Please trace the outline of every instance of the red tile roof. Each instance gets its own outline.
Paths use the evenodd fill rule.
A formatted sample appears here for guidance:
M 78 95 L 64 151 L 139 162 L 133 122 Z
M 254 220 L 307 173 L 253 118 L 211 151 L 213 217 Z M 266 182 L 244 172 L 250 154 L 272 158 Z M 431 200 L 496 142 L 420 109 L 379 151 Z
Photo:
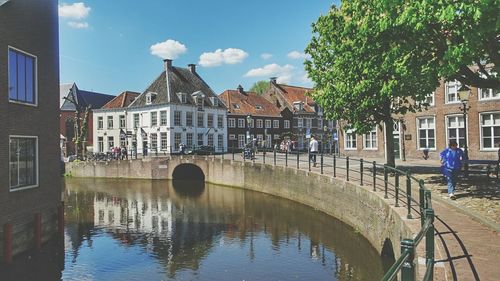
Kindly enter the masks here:
M 281 115 L 279 108 L 269 101 L 262 96 L 254 92 L 249 92 L 243 91 L 243 93 L 237 90 L 227 90 L 220 94 L 219 97 L 228 109 L 228 114 L 248 115 L 257 116 L 261 116 L 280 117 Z
M 102 107 L 103 109 L 120 108 L 127 107 L 134 101 L 136 97 L 140 95 L 140 93 L 128 91 L 125 91 L 107 103 Z
M 307 88 L 295 86 L 291 86 L 282 84 L 274 84 L 277 88 L 281 90 L 283 98 L 289 103 L 293 111 L 293 106 L 294 102 L 299 101 L 303 102 L 304 106 L 304 110 L 307 112 L 313 113 L 315 112 L 314 107 L 316 103 L 314 101 L 309 95 L 308 97 L 308 92 L 312 91 L 312 88 Z

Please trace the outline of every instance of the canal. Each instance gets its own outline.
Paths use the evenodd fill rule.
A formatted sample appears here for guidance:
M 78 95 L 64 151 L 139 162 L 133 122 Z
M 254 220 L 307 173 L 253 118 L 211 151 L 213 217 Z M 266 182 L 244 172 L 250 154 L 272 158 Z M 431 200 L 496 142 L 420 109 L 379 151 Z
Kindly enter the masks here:
M 91 179 L 67 178 L 64 183 L 65 217 L 65 227 L 64 244 L 59 238 L 45 245 L 41 253 L 29 253 L 16 258 L 10 266 L 0 266 L 0 280 L 379 280 L 389 261 L 384 260 L 356 230 L 333 218 L 306 206 L 287 200 L 251 191 L 201 183 L 181 181 L 162 181 Z

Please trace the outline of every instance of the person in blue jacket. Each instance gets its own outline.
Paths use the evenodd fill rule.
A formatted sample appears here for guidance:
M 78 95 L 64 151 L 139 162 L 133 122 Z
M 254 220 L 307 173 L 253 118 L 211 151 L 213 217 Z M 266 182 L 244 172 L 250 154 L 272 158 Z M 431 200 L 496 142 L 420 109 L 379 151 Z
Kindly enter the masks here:
M 449 197 L 454 200 L 456 195 L 454 194 L 457 182 L 457 178 L 459 173 L 462 166 L 462 161 L 465 160 L 464 154 L 462 150 L 458 146 L 456 140 L 451 140 L 449 143 L 449 147 L 444 150 L 440 153 L 441 164 L 443 173 L 447 180 L 448 192 Z

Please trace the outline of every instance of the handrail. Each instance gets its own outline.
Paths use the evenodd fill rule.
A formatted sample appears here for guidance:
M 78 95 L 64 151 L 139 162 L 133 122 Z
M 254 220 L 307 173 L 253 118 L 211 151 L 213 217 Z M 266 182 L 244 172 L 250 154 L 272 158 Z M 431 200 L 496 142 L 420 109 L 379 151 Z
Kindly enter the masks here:
M 402 267 L 403 265 L 410 256 L 411 255 L 411 251 L 407 249 L 405 250 L 404 250 L 399 259 L 389 268 L 387 272 L 381 280 L 382 281 L 392 281 L 396 276 Z

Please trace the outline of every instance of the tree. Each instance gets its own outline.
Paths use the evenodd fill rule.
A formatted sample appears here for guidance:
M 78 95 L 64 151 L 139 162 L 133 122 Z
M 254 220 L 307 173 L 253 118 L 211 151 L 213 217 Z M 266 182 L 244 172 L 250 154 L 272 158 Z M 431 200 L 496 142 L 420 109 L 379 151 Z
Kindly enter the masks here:
M 259 94 L 260 95 L 262 95 L 269 87 L 270 86 L 268 81 L 266 81 L 262 80 L 262 81 L 255 82 L 250 89 L 251 92 L 255 92 Z
M 87 138 L 88 126 L 89 113 L 91 109 L 91 105 L 86 106 L 85 108 L 76 102 L 73 96 L 71 98 L 65 97 L 64 99 L 74 104 L 75 106 L 75 114 L 73 118 L 74 130 L 74 135 L 72 139 L 75 145 L 75 152 L 77 159 L 84 160 L 84 144 Z
M 325 110 L 327 118 L 343 120 L 358 133 L 365 133 L 382 124 L 386 125 L 386 140 L 387 164 L 394 165 L 394 142 L 392 132 L 394 118 L 409 111 L 414 112 L 429 105 L 422 102 L 439 84 L 441 78 L 456 79 L 473 86 L 494 86 L 499 80 L 491 75 L 481 79 L 477 73 L 472 74 L 462 69 L 476 61 L 481 62 L 483 66 L 495 62 L 495 52 L 486 53 L 485 43 L 471 42 L 472 38 L 481 41 L 482 36 L 489 37 L 493 36 L 493 28 L 474 25 L 479 31 L 471 31 L 471 23 L 476 19 L 483 19 L 483 24 L 491 24 L 499 16 L 489 10 L 498 7 L 499 0 L 448 1 L 428 0 L 405 1 L 401 0 L 350 0 L 342 3 L 340 8 L 332 6 L 328 14 L 320 17 L 313 25 L 314 35 L 306 50 L 312 59 L 305 63 L 309 76 L 315 82 L 314 98 Z M 493 43 L 485 38 L 492 45 L 498 45 L 498 39 Z M 457 16 L 450 17 L 451 9 Z M 498 46 L 492 47 L 498 54 Z M 452 43 L 459 42 L 461 37 L 464 43 Z

